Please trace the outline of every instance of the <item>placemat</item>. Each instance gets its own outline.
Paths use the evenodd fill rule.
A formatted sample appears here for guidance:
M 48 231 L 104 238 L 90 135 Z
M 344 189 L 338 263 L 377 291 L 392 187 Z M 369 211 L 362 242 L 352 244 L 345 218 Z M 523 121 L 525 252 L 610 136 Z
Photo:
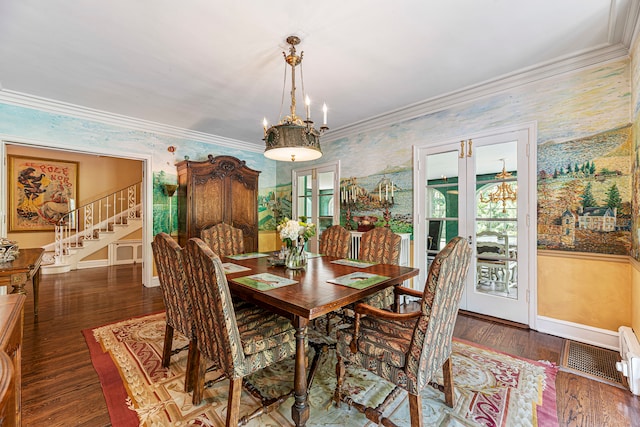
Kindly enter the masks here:
M 350 287 L 357 289 L 363 289 L 381 282 L 388 279 L 390 277 L 378 275 L 370 273 L 360 272 L 355 272 L 329 280 L 327 282 Z
M 366 268 L 377 264 L 378 263 L 364 261 L 353 259 L 341 259 L 337 260 L 331 261 L 332 263 L 349 266 L 360 268 Z
M 256 258 L 265 257 L 269 256 L 268 254 L 253 252 L 252 253 L 248 253 L 232 255 L 226 257 L 232 259 L 236 260 L 240 260 Z
M 247 276 L 234 279 L 234 281 L 253 288 L 257 290 L 264 291 L 273 289 L 298 283 L 297 281 L 268 273 L 261 273 L 253 275 Z
M 225 274 L 230 274 L 244 271 L 248 271 L 252 269 L 249 268 L 241 265 L 228 262 L 224 262 L 226 263 L 222 263 L 222 266 Z

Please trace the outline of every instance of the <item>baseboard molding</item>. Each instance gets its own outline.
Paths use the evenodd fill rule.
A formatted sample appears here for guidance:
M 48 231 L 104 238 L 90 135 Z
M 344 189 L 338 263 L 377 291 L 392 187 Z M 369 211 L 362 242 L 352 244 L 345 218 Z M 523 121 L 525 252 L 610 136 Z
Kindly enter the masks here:
M 545 333 L 580 342 L 614 350 L 619 352 L 619 333 L 617 332 L 561 320 L 538 315 L 536 327 L 539 332 Z
M 159 277 L 157 276 L 153 276 L 150 284 L 144 284 L 145 287 L 156 287 L 160 286 L 159 279 Z
M 100 267 L 106 267 L 110 264 L 108 264 L 108 259 L 104 259 L 102 260 L 97 260 L 79 261 L 77 264 L 77 269 L 86 269 Z

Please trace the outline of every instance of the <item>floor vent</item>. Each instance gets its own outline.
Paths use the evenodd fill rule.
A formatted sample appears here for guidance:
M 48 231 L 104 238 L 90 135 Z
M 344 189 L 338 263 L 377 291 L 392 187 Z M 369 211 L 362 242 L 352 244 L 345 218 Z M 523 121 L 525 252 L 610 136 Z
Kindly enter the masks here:
M 620 361 L 619 354 L 615 351 L 602 348 L 578 342 L 566 340 L 561 360 L 561 367 L 567 371 L 594 379 L 607 382 L 620 387 L 627 388 L 626 382 L 624 378 L 616 368 L 616 363 Z

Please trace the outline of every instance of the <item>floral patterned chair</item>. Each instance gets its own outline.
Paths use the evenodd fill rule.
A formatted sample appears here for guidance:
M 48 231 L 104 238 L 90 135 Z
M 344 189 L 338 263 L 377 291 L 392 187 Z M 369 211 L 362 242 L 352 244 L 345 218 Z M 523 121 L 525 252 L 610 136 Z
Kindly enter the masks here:
M 246 304 L 234 309 L 228 284 L 219 258 L 201 239 L 193 238 L 187 242 L 185 250 L 185 268 L 192 292 L 195 330 L 200 353 L 212 362 L 222 373 L 218 380 L 229 379 L 229 387 L 226 426 L 244 425 L 252 418 L 273 409 L 263 407 L 248 416 L 239 418 L 240 402 L 243 377 L 289 357 L 294 355 L 296 349 L 295 330 L 289 321 L 283 317 L 250 304 Z M 206 367 L 197 359 L 194 365 L 197 369 L 192 402 L 197 405 L 202 401 Z M 263 399 L 263 403 L 270 405 L 278 405 L 285 400 L 286 395 L 272 399 Z
M 201 230 L 200 237 L 212 250 L 216 254 L 221 258 L 231 255 L 244 253 L 244 238 L 242 230 L 233 227 L 225 223 L 220 223 Z
M 358 259 L 364 261 L 374 262 L 386 264 L 399 264 L 400 255 L 401 237 L 385 227 L 378 227 L 362 234 Z M 361 302 L 379 308 L 391 308 L 395 302 L 393 286 L 385 289 L 363 299 Z
M 166 311 L 166 325 L 162 361 L 162 367 L 169 367 L 171 356 L 185 349 L 181 348 L 172 351 L 174 329 L 190 340 L 185 377 L 185 391 L 190 392 L 193 386 L 190 382 L 193 358 L 197 349 L 197 344 L 193 329 L 191 296 L 184 270 L 183 263 L 182 250 L 172 237 L 165 233 L 158 233 L 151 244 Z
M 340 258 L 347 258 L 349 254 L 351 243 L 351 235 L 345 228 L 339 225 L 333 225 L 323 231 L 320 237 L 319 252 L 324 255 Z
M 342 391 L 345 372 L 345 362 L 355 364 L 372 372 L 408 392 L 411 421 L 411 426 L 422 426 L 422 410 L 420 392 L 433 378 L 438 369 L 443 368 L 445 403 L 452 408 L 454 404 L 454 392 L 450 358 L 452 336 L 464 283 L 469 267 L 471 252 L 468 242 L 464 238 L 456 237 L 436 256 L 431 266 L 423 293 L 403 287 L 397 287 L 395 292 L 422 297 L 421 310 L 411 313 L 393 313 L 360 303 L 355 306 L 355 322 L 353 326 L 337 331 L 337 383 L 334 395 L 335 403 L 345 402 L 362 412 L 372 421 L 388 426 L 394 425 L 390 420 L 383 418 L 380 410 L 356 403 Z M 379 407 L 383 407 L 398 393 L 396 387 Z

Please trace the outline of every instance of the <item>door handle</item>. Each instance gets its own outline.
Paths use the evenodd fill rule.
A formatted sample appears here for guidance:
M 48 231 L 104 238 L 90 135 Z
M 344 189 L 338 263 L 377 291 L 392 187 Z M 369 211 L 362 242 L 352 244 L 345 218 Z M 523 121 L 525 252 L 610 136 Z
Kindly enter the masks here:
M 460 149 L 460 153 L 459 158 L 464 158 L 464 140 L 462 140 L 461 142 L 460 140 L 460 145 L 461 145 Z

